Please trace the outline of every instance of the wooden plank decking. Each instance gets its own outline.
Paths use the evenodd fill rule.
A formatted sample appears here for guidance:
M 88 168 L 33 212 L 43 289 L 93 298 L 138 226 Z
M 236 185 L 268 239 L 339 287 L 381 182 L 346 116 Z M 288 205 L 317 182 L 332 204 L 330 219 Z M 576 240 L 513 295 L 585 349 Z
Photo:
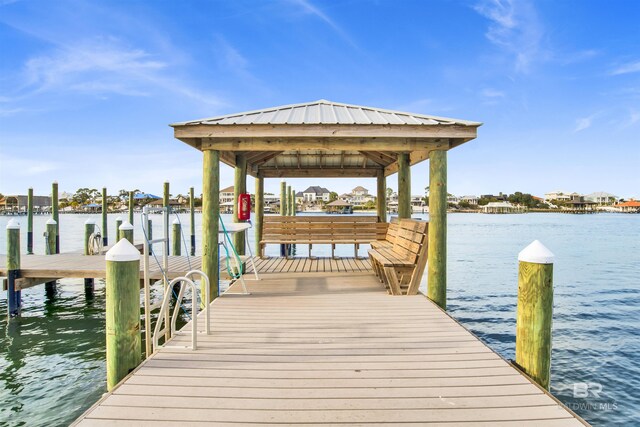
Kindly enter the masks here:
M 210 313 L 213 329 L 212 335 L 199 334 L 199 350 L 188 350 L 190 324 L 107 395 L 76 421 L 78 426 L 158 426 L 336 424 L 362 425 L 381 424 L 468 426 L 568 426 L 583 425 L 578 419 L 423 296 L 388 296 L 372 273 L 264 273 L 262 281 L 248 281 L 250 296 L 223 295 L 212 304 Z

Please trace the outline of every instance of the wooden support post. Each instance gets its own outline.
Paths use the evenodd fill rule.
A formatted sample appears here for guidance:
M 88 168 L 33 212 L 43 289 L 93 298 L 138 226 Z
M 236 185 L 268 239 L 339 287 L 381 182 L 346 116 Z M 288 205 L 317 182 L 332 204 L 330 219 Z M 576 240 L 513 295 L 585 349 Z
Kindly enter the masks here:
M 91 255 L 90 248 L 92 244 L 91 236 L 95 231 L 95 221 L 91 219 L 85 220 L 84 245 L 84 255 Z M 94 278 L 84 278 L 85 294 L 87 295 L 92 294 L 94 285 Z
M 238 217 L 238 199 L 240 194 L 246 193 L 247 160 L 245 154 L 236 154 L 236 163 L 234 179 L 234 194 L 233 217 L 233 222 L 239 222 Z M 233 238 L 234 247 L 239 255 L 245 255 L 245 231 L 234 233 Z
M 291 214 L 292 216 L 296 216 L 296 208 L 297 208 L 296 204 L 295 189 L 291 189 L 291 197 L 290 195 L 291 203 Z
M 195 232 L 195 212 L 194 191 L 194 187 L 190 187 L 189 194 L 190 219 L 190 255 L 195 256 L 196 245 Z
M 121 240 L 123 238 L 127 240 L 132 244 L 134 243 L 134 227 L 127 221 L 126 221 L 121 224 L 119 228 L 120 232 L 120 236 Z
M 56 242 L 58 241 L 57 236 L 57 222 L 52 218 L 46 222 L 45 243 L 45 254 L 50 255 L 56 254 Z M 55 293 L 56 287 L 56 281 L 45 282 L 45 292 L 48 297 L 52 297 Z
M 286 214 L 290 216 L 292 216 L 292 202 L 291 197 L 292 189 L 290 185 L 288 185 L 286 189 L 287 195 Z
M 108 246 L 108 217 L 107 219 L 108 211 L 108 203 L 107 188 L 103 186 L 102 191 L 102 213 L 101 211 L 102 217 L 102 234 L 103 246 L 106 247 Z
M 387 222 L 386 203 L 386 179 L 384 175 L 384 170 L 379 170 L 377 174 L 377 190 L 376 207 L 378 219 L 379 222 Z
M 59 224 L 59 209 L 58 188 L 58 184 L 55 180 L 52 185 L 52 217 L 55 222 L 55 251 L 51 253 L 60 253 Z
M 122 225 L 123 221 L 121 217 L 119 216 L 118 216 L 115 221 L 116 238 L 116 242 L 115 243 L 119 242 L 122 236 L 121 237 L 120 226 Z
M 172 223 L 172 256 L 181 256 L 181 225 L 177 217 Z
M 280 216 L 286 216 L 287 212 L 287 195 L 286 188 L 287 186 L 285 180 L 281 180 L 280 197 Z M 280 255 L 283 257 L 287 256 L 287 244 L 280 244 Z
M 428 240 L 428 297 L 446 311 L 446 241 L 447 235 L 446 231 L 447 225 L 447 152 L 442 150 L 434 150 L 429 153 L 430 161 L 429 192 L 429 217 Z
M 9 319 L 20 315 L 21 309 L 21 291 L 16 290 L 16 281 L 19 277 L 20 273 L 20 224 L 12 218 L 6 226 L 7 234 L 7 257 L 6 261 L 7 277 L 7 310 Z
M 219 217 L 220 213 L 219 208 L 219 151 L 213 150 L 205 150 L 203 153 L 203 167 L 202 222 L 202 270 L 208 277 L 210 281 L 210 294 L 212 299 L 216 299 L 218 295 L 219 275 L 219 241 L 218 237 L 219 227 Z M 204 302 L 205 288 L 205 280 L 201 281 L 201 291 L 202 299 Z M 205 301 L 206 305 L 211 301 Z
M 554 255 L 543 244 L 536 240 L 519 253 L 517 320 L 516 327 L 516 364 L 528 375 L 542 387 L 549 391 L 552 341 L 553 283 L 553 269 Z
M 140 287 L 139 283 L 140 265 L 140 253 L 128 240 L 121 240 L 107 252 L 105 257 L 106 263 L 106 342 L 107 388 L 110 392 L 124 377 L 141 363 L 140 301 Z
M 33 188 L 28 188 L 28 197 L 27 218 L 27 254 L 33 254 Z
M 409 153 L 399 153 L 398 158 L 398 218 L 411 218 L 411 179 L 410 170 Z
M 169 217 L 171 213 L 170 202 L 170 183 L 166 180 L 163 185 L 163 208 L 167 213 L 167 217 Z M 167 243 L 167 256 L 170 252 L 170 240 Z M 166 238 L 169 239 L 169 235 L 168 234 L 169 230 L 167 228 L 165 231 Z M 168 223 L 165 223 L 165 227 L 168 227 Z
M 132 226 L 134 223 L 134 193 L 133 191 L 129 191 L 128 196 L 129 197 L 128 202 L 128 221 Z
M 259 177 L 255 179 L 255 252 L 256 256 L 262 256 L 260 242 L 262 239 L 263 230 L 264 210 L 264 178 Z

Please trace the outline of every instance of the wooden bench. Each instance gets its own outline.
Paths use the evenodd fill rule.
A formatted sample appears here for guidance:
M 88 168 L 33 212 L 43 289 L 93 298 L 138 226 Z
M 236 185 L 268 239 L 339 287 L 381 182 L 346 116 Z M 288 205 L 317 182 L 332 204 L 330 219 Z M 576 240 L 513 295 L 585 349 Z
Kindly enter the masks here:
M 413 295 L 417 293 L 427 260 L 427 244 L 428 222 L 410 219 L 400 219 L 397 224 L 395 235 L 387 233 L 386 243 L 380 242 L 372 242 L 372 249 L 368 252 L 374 272 L 392 295 Z M 387 240 L 390 236 L 392 240 Z
M 399 221 L 398 217 L 392 217 L 388 226 L 386 234 L 383 240 L 378 240 L 370 242 L 373 249 L 383 249 L 381 248 L 389 249 L 393 247 L 395 240 L 398 228 Z
M 310 258 L 313 244 L 330 244 L 332 248 L 332 257 L 335 257 L 335 244 L 353 244 L 356 258 L 360 244 L 368 244 L 376 240 L 384 240 L 387 230 L 387 224 L 378 222 L 377 216 L 340 216 L 324 215 L 322 216 L 264 216 L 262 240 L 260 242 L 260 256 L 264 257 L 265 245 L 270 244 L 308 244 Z

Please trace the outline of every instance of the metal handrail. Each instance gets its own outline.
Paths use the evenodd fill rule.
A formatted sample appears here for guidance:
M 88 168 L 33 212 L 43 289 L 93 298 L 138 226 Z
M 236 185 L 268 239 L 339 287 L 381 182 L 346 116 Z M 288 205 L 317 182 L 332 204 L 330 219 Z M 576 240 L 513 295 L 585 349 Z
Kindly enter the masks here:
M 205 273 L 200 270 L 195 270 L 195 269 L 188 272 L 185 276 L 195 282 L 193 275 L 199 275 L 202 281 L 203 278 L 205 282 L 204 301 L 205 301 L 204 306 L 203 313 L 205 313 L 205 332 L 208 336 L 210 333 L 210 317 L 208 311 L 210 307 L 210 281 L 208 277 Z
M 192 306 L 192 350 L 197 350 L 197 327 L 198 307 L 197 288 L 194 282 L 190 279 L 186 277 L 178 277 L 170 281 L 165 292 L 163 300 L 154 331 L 152 340 L 154 353 L 158 347 L 159 335 L 166 335 L 169 329 L 173 335 L 176 331 L 176 325 L 177 315 L 181 305 L 181 301 L 184 295 L 184 287 L 186 282 L 191 288 L 193 297 Z M 181 283 L 180 289 L 170 324 L 166 325 L 166 319 L 168 319 L 170 312 L 170 306 L 171 294 L 173 290 L 173 286 L 179 282 Z M 164 322 L 166 326 L 161 329 Z

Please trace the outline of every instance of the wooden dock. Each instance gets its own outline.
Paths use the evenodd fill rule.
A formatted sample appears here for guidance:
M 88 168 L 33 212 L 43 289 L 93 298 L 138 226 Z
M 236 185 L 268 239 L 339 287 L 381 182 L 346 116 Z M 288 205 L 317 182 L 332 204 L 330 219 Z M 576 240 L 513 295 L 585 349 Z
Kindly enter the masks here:
M 296 264 L 279 261 L 290 268 L 286 273 L 265 273 L 260 281 L 247 281 L 251 295 L 222 295 L 211 304 L 212 335 L 199 334 L 198 351 L 185 348 L 190 342 L 190 323 L 163 347 L 125 378 L 113 392 L 106 395 L 75 422 L 79 426 L 157 426 L 337 424 L 361 425 L 382 424 L 468 426 L 578 426 L 584 423 L 550 395 L 534 384 L 424 296 L 389 296 L 371 272 L 306 273 L 290 272 Z

